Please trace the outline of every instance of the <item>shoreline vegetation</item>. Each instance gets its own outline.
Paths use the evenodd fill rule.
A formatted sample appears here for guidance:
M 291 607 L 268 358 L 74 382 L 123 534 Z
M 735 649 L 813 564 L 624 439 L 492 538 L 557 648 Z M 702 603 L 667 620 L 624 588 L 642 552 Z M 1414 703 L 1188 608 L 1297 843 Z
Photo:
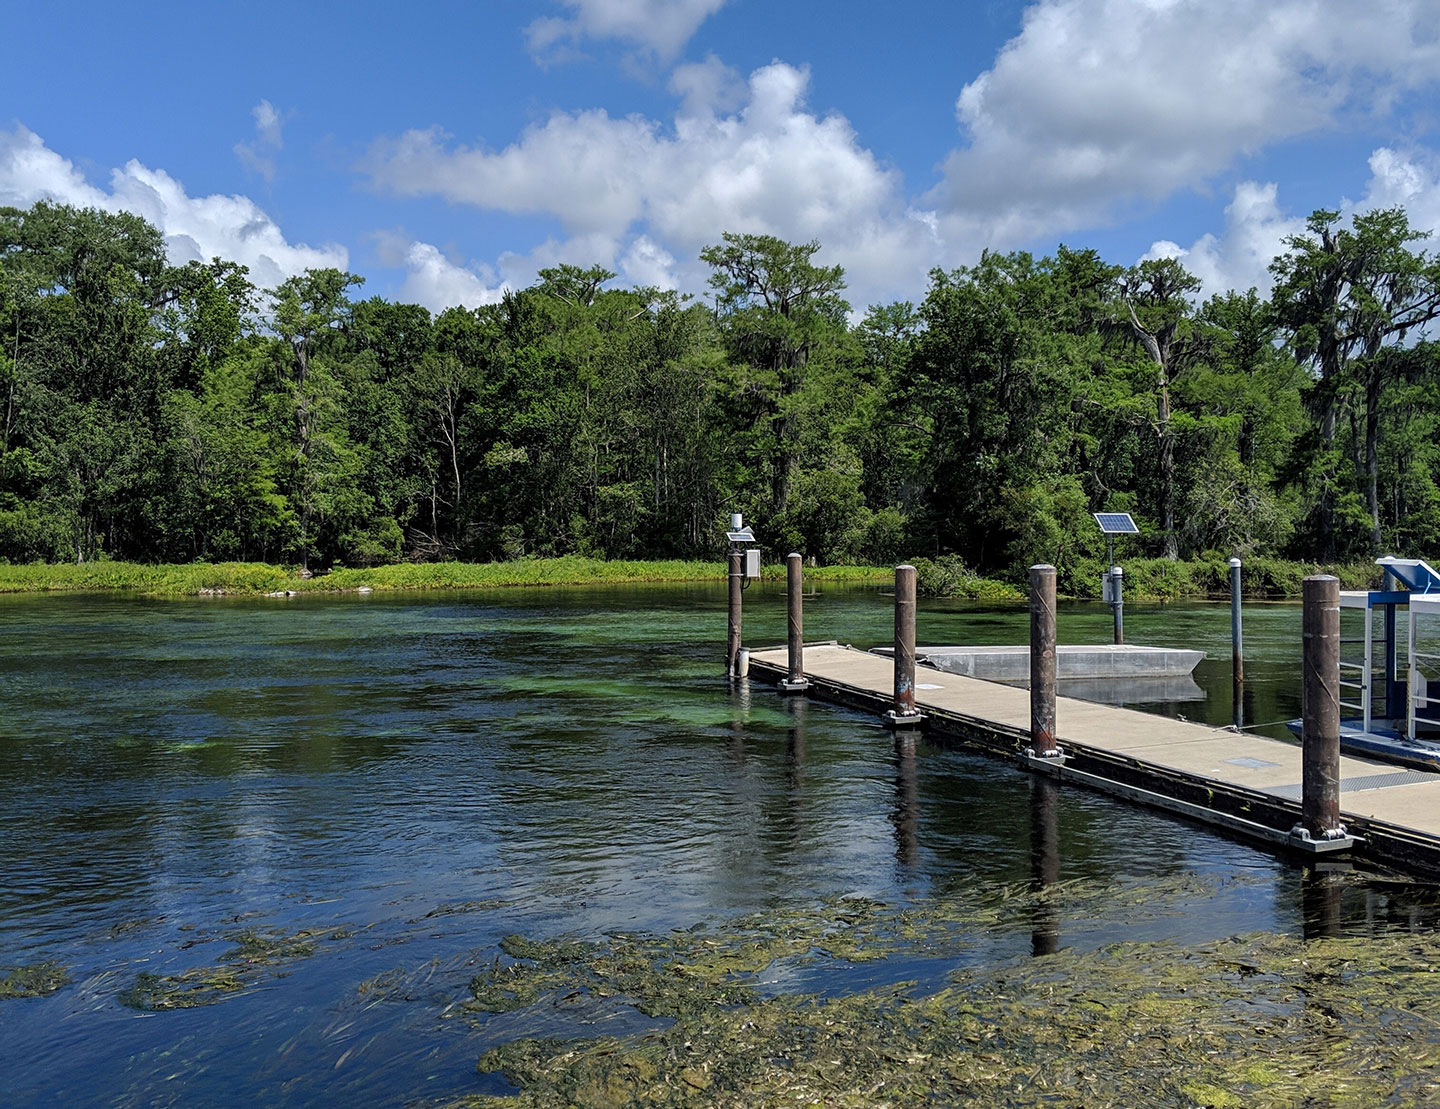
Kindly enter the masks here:
M 122 593 L 150 596 L 260 596 L 372 592 L 478 590 L 516 587 L 724 581 L 727 567 L 722 562 L 610 560 L 571 556 L 484 563 L 400 563 L 364 568 L 341 568 L 305 577 L 297 567 L 258 563 L 146 564 L 105 560 L 74 564 L 0 564 L 0 595 L 59 592 Z M 1191 560 L 1141 559 L 1124 563 L 1127 601 L 1154 601 L 1229 596 L 1229 571 L 1226 558 Z M 1377 567 L 1367 562 L 1332 567 L 1261 557 L 1244 564 L 1243 594 L 1256 600 L 1299 596 L 1304 576 L 1324 572 L 1337 574 L 1344 588 L 1362 589 L 1376 585 Z M 975 575 L 956 558 L 916 559 L 921 595 L 988 601 L 1024 600 L 1024 585 Z M 892 567 L 840 565 L 805 568 L 807 581 L 883 586 L 891 580 Z M 1097 599 L 1102 566 L 1085 563 L 1061 573 L 1061 594 L 1074 599 Z M 784 565 L 771 563 L 763 568 L 764 580 L 784 579 Z

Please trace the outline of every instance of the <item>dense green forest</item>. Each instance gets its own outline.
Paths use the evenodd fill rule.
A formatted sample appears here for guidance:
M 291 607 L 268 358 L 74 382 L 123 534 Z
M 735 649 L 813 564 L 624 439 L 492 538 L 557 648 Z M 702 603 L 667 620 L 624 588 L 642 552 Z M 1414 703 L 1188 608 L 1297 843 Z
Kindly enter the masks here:
M 1114 267 L 1089 250 L 985 255 L 974 267 L 932 271 L 924 302 L 873 306 L 860 318 L 844 299 L 844 271 L 815 264 L 819 246 L 727 233 L 703 252 L 714 293 L 706 300 L 650 288 L 612 289 L 608 270 L 560 266 L 494 306 L 441 312 L 364 296 L 360 276 L 319 269 L 259 291 L 233 262 L 169 266 L 161 233 L 138 217 L 47 204 L 0 210 L 0 561 L 287 561 L 314 569 L 409 560 L 488 560 L 573 553 L 619 559 L 716 556 L 728 512 L 743 511 L 772 555 L 798 549 L 823 563 L 957 555 L 973 570 L 1007 576 L 1041 559 L 1087 575 L 1105 553 L 1091 510 L 1131 510 L 1144 530 L 1128 555 L 1270 555 L 1322 560 L 1440 552 L 1440 356 L 1425 327 L 1440 311 L 1440 265 L 1400 209 L 1355 216 L 1318 211 L 1273 263 L 1274 295 L 1228 293 L 1200 302 L 1198 281 L 1173 259 Z

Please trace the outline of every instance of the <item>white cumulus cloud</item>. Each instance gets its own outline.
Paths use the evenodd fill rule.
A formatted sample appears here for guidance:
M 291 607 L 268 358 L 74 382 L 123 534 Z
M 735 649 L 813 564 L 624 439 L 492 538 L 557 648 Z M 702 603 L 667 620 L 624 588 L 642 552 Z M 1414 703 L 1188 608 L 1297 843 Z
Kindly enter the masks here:
M 631 60 L 637 67 L 652 59 L 667 64 L 677 56 L 705 20 L 724 5 L 725 0 L 560 0 L 568 15 L 538 18 L 525 29 L 532 53 L 542 60 L 563 60 L 579 49 L 579 44 L 586 39 L 615 39 L 627 44 L 636 51 Z
M 1153 244 L 1145 258 L 1176 257 L 1202 282 L 1202 298 L 1230 289 L 1243 291 L 1253 286 L 1264 296 L 1273 284 L 1268 268 L 1273 258 L 1283 250 L 1286 237 L 1303 232 L 1305 218 L 1282 211 L 1278 203 L 1278 189 L 1275 183 L 1245 182 L 1236 187 L 1232 201 L 1225 209 L 1225 225 L 1221 234 L 1207 233 L 1186 249 L 1166 239 Z
M 433 244 L 410 239 L 396 230 L 375 235 L 378 257 L 383 265 L 404 269 L 406 276 L 396 298 L 397 302 L 420 304 L 436 314 L 450 307 L 474 308 L 500 302 L 509 286 L 498 280 L 488 267 L 471 268 L 452 261 Z
M 616 268 L 623 257 L 633 259 L 636 273 L 655 274 L 655 249 L 676 260 L 660 268 L 679 287 L 697 289 L 705 283 L 697 252 L 725 231 L 772 234 L 794 241 L 819 240 L 826 262 L 845 265 L 852 300 L 861 307 L 872 297 L 885 299 L 942 259 L 932 213 L 911 210 L 900 175 L 863 146 L 843 115 L 814 115 L 805 105 L 809 71 L 776 61 L 751 73 L 735 111 L 720 106 L 734 99 L 722 69 L 710 63 L 679 78 L 685 103 L 669 127 L 642 117 L 614 118 L 600 110 L 553 114 L 501 150 L 455 145 L 439 129 L 415 130 L 375 142 L 364 164 L 376 188 L 400 196 L 434 196 L 488 210 L 519 214 L 545 214 L 558 220 L 571 240 L 554 251 L 571 255 L 578 242 L 598 251 L 585 260 Z
M 27 207 L 43 199 L 76 206 L 137 213 L 159 228 L 165 238 L 168 259 L 174 264 L 220 257 L 249 266 L 251 279 L 262 288 L 273 286 L 307 268 L 348 266 L 348 252 L 335 243 L 319 247 L 290 243 L 272 219 L 249 198 L 238 195 L 189 196 L 181 183 L 162 170 L 152 169 L 133 159 L 110 173 L 109 191 L 90 184 L 72 162 L 48 148 L 39 136 L 20 125 L 14 131 L 0 131 L 0 204 Z
M 1001 50 L 991 68 L 964 87 L 956 103 L 957 118 L 969 143 L 951 153 L 944 166 L 944 180 L 927 197 L 952 239 L 1004 246 L 1091 225 L 1122 215 L 1126 204 L 1154 202 L 1183 189 L 1199 187 L 1241 157 L 1277 141 L 1314 133 L 1354 117 L 1384 114 L 1401 95 L 1440 80 L 1440 7 L 1428 0 L 1044 0 L 1027 10 L 1021 32 Z
M 1232 201 L 1225 211 L 1225 228 L 1218 234 L 1205 234 L 1187 248 L 1166 239 L 1155 242 L 1144 257 L 1178 257 L 1202 282 L 1202 295 L 1207 296 L 1230 289 L 1244 290 L 1254 285 L 1265 296 L 1274 284 L 1267 266 L 1283 250 L 1288 237 L 1304 233 L 1308 213 L 1294 213 L 1281 209 L 1277 183 L 1244 182 L 1236 187 Z M 1371 175 L 1360 200 L 1340 199 L 1335 205 L 1346 225 L 1357 214 L 1381 208 L 1403 207 L 1413 229 L 1431 234 L 1429 240 L 1415 243 L 1415 248 L 1434 250 L 1440 228 L 1440 157 L 1421 150 L 1405 154 L 1387 146 L 1374 150 L 1368 161 Z

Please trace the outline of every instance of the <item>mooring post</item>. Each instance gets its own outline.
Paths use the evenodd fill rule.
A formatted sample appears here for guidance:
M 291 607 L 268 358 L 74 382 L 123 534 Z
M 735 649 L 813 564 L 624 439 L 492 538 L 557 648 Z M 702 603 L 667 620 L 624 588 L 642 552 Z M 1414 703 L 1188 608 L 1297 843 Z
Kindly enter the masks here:
M 726 661 L 726 672 L 732 677 L 736 676 L 738 659 L 741 645 L 742 616 L 743 568 L 743 552 L 734 548 L 729 555 L 729 592 L 728 641 Z
M 791 553 L 787 559 L 787 614 L 788 636 L 788 678 L 780 683 L 780 691 L 788 693 L 802 692 L 810 684 L 805 676 L 803 661 L 803 556 L 798 553 Z
M 1243 685 L 1244 681 L 1241 578 L 1242 562 L 1237 556 L 1229 559 L 1230 576 L 1232 649 L 1232 704 L 1235 730 L 1243 729 Z
M 917 711 L 915 701 L 916 588 L 916 568 L 908 563 L 895 567 L 894 655 L 894 690 L 893 709 L 884 715 L 886 720 L 892 727 L 909 726 L 919 723 L 923 718 Z
M 1302 827 L 1313 840 L 1332 840 L 1346 837 L 1339 810 L 1339 741 L 1340 719 L 1339 696 L 1339 580 L 1330 574 L 1306 577 L 1303 582 L 1302 789 Z
M 1056 676 L 1056 568 L 1048 563 L 1030 566 L 1030 670 L 1031 748 L 1025 753 L 1033 758 L 1050 759 L 1060 757 L 1062 753 L 1055 736 Z

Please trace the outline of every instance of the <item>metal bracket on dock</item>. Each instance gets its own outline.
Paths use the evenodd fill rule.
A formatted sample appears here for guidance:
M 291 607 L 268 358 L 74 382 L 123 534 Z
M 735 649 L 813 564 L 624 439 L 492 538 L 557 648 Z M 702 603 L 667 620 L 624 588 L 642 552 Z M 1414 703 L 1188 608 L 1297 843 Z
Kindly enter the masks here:
M 787 679 L 781 679 L 777 684 L 777 688 L 781 694 L 797 694 L 802 693 L 810 688 L 811 683 L 808 679 L 802 678 L 795 681 Z
M 882 715 L 885 726 L 892 729 L 907 729 L 920 726 L 926 718 L 922 713 L 915 713 L 903 714 L 890 710 Z
M 1017 753 L 1017 759 L 1022 766 L 1034 770 L 1058 776 L 1060 770 L 1071 756 L 1065 752 L 1063 748 L 1057 746 L 1053 752 L 1042 755 L 1037 753 L 1032 747 L 1027 747 Z
M 1297 823 L 1290 831 L 1287 838 L 1287 845 L 1309 854 L 1327 854 L 1351 849 L 1364 841 L 1362 837 L 1349 835 L 1341 824 L 1337 835 L 1317 839 L 1313 837 L 1307 828 Z

